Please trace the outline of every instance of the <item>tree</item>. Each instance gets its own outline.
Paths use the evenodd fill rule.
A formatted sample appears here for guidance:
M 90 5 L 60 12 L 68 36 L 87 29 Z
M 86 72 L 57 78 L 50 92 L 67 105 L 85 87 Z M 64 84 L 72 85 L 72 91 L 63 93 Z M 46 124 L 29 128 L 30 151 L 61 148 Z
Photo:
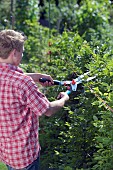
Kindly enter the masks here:
M 11 18 L 11 9 L 10 11 L 11 7 L 10 4 L 10 0 L 5 0 L 7 1 L 0 0 L 0 29 L 9 28 L 10 28 Z

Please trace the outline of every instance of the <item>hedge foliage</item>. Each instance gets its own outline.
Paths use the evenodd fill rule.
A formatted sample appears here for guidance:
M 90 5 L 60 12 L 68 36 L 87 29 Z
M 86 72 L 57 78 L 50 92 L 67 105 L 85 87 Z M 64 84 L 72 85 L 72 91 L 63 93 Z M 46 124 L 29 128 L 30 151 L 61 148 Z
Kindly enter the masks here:
M 97 76 L 92 82 L 84 82 L 79 90 L 70 94 L 70 99 L 62 110 L 50 118 L 46 117 L 40 117 L 40 128 L 39 132 L 40 136 L 40 142 L 42 147 L 41 154 L 41 170 L 46 170 L 49 168 L 54 168 L 58 170 L 111 170 L 113 162 L 113 93 L 113 46 L 112 39 L 113 37 L 111 12 L 112 4 L 107 0 L 101 0 L 81 1 L 81 3 L 78 7 L 76 0 L 72 0 L 69 4 L 67 0 L 59 1 L 59 4 L 56 8 L 55 2 L 51 0 L 51 20 L 50 20 L 52 28 L 51 30 L 40 25 L 37 21 L 37 13 L 44 10 L 46 11 L 45 16 L 48 21 L 49 6 L 48 1 L 44 0 L 45 6 L 42 8 L 33 8 L 33 6 L 37 5 L 35 0 L 31 4 L 31 0 L 27 1 L 23 0 L 21 3 L 17 0 L 18 9 L 16 15 L 21 16 L 16 23 L 15 29 L 24 31 L 28 37 L 28 40 L 25 45 L 25 49 L 26 49 L 23 62 L 21 66 L 26 72 L 40 72 L 50 74 L 54 79 L 63 80 L 71 80 L 88 71 L 90 72 L 90 76 Z M 42 88 L 39 86 L 41 90 L 45 93 L 50 101 L 54 100 L 60 91 L 65 90 L 65 87 L 51 86 L 53 87 Z M 24 10 L 24 15 L 21 11 L 19 6 L 22 6 Z M 25 11 L 28 9 L 35 9 L 33 10 L 29 10 L 29 14 Z

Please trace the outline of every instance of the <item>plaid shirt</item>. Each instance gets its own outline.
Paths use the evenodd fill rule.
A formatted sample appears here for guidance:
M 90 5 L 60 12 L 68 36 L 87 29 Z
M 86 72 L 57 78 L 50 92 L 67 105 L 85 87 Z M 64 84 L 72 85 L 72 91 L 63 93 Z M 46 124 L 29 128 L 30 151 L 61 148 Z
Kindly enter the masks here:
M 39 123 L 38 121 L 40 116 L 47 110 L 49 106 L 49 102 L 45 96 L 38 90 L 36 85 L 32 79 L 24 74 L 23 73 L 20 68 L 17 67 L 9 64 L 4 63 L 0 63 L 0 160 L 4 162 L 6 164 L 14 168 L 18 169 L 23 168 L 27 166 L 33 162 L 38 156 L 40 148 L 38 137 L 38 133 Z

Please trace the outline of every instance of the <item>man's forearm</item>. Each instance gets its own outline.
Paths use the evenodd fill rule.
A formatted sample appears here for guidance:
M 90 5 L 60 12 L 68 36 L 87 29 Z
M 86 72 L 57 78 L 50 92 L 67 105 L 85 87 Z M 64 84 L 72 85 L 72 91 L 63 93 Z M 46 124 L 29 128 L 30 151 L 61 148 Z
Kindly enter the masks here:
M 35 82 L 39 82 L 39 78 L 40 79 L 42 74 L 40 73 L 25 73 L 26 75 L 31 77 Z
M 64 105 L 66 101 L 66 99 L 65 98 L 61 98 L 61 99 L 51 102 L 50 101 L 50 106 L 48 110 L 46 111 L 45 115 L 49 117 L 50 116 L 52 115 L 61 109 Z
M 31 77 L 34 81 L 39 83 L 43 86 L 50 85 L 54 84 L 52 77 L 50 75 L 38 73 L 25 73 L 26 75 Z M 45 82 L 46 83 L 42 83 L 38 80 L 41 78 L 46 78 L 48 80 L 50 80 Z M 49 84 L 48 85 L 48 83 L 49 83 Z

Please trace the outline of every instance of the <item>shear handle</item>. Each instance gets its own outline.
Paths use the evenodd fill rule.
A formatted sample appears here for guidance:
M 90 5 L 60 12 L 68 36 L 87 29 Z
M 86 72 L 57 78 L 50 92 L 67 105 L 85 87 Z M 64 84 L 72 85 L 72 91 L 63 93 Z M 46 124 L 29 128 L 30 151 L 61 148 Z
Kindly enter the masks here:
M 39 81 L 43 83 L 47 82 L 45 81 L 51 82 L 49 79 L 45 78 L 40 78 Z M 52 85 L 61 85 L 61 82 L 57 80 L 53 80 L 54 84 Z
M 71 94 L 71 90 L 67 90 L 65 93 L 68 95 Z
M 47 82 L 46 81 L 50 82 L 50 80 L 46 78 L 40 78 L 39 81 L 43 83 Z M 62 85 L 62 83 L 61 82 L 57 80 L 53 80 L 55 86 L 56 85 Z M 71 92 L 71 90 L 67 90 L 66 93 L 68 96 Z

